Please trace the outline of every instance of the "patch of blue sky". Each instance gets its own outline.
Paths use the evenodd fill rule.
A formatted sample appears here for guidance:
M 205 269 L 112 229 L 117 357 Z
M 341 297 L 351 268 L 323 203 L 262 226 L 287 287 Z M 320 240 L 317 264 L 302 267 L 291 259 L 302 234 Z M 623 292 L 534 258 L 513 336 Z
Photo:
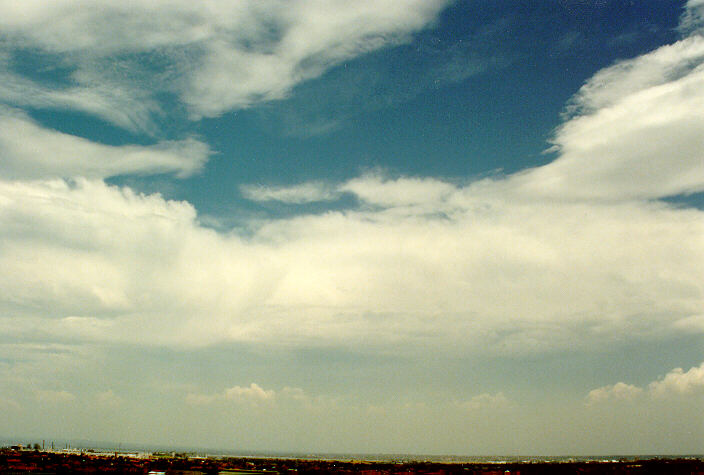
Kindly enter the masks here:
M 72 75 L 76 69 L 75 65 L 67 62 L 65 56 L 54 53 L 47 52 L 37 48 L 28 48 L 14 48 L 10 50 L 7 63 L 8 69 L 27 79 L 47 86 L 59 88 L 71 87 L 75 83 Z
M 232 205 L 261 209 L 262 205 L 243 202 L 237 188 L 241 184 L 291 185 L 311 180 L 343 181 L 374 168 L 396 175 L 471 179 L 496 172 L 509 173 L 550 162 L 554 155 L 544 152 L 555 127 L 559 125 L 566 102 L 594 72 L 624 57 L 631 57 L 675 39 L 679 9 L 666 4 L 656 8 L 620 3 L 598 5 L 540 2 L 528 8 L 512 2 L 457 3 L 443 13 L 435 26 L 416 35 L 411 42 L 377 51 L 340 64 L 320 77 L 298 85 L 288 98 L 202 120 L 197 125 L 198 132 L 218 153 L 200 175 L 181 185 L 184 197 L 209 214 L 231 213 Z M 280 206 L 277 211 L 308 212 L 308 206 Z M 342 203 L 329 203 L 323 206 L 339 207 Z M 623 40 L 614 43 L 616 32 Z

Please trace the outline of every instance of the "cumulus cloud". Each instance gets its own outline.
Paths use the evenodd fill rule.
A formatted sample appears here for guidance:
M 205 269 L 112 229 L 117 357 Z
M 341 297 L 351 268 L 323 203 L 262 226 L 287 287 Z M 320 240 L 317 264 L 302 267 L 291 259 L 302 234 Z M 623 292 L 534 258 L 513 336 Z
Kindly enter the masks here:
M 208 405 L 219 402 L 230 401 L 235 403 L 257 405 L 263 403 L 272 404 L 278 400 L 281 401 L 289 400 L 294 401 L 307 401 L 308 399 L 304 391 L 300 388 L 285 387 L 280 391 L 276 391 L 272 389 L 265 389 L 256 383 L 252 383 L 248 386 L 235 386 L 225 389 L 222 393 L 216 394 L 207 394 L 189 393 L 186 397 L 186 403 L 193 405 Z
M 249 387 L 244 387 L 236 386 L 226 389 L 225 394 L 225 398 L 229 400 L 242 401 L 251 401 L 255 402 L 270 401 L 274 399 L 276 393 L 272 390 L 265 390 L 256 383 L 251 383 Z
M 631 60 L 620 62 L 595 74 L 581 89 L 568 108 L 569 119 L 557 129 L 552 140 L 559 155 L 555 161 L 517 177 L 516 182 L 532 192 L 556 198 L 615 200 L 620 199 L 646 199 L 704 191 L 704 43 L 704 37 L 695 35 Z
M 458 187 L 439 181 L 376 180 L 363 187 L 360 178 L 355 186 L 387 196 L 407 186 L 405 204 L 264 221 L 246 239 L 234 233 L 220 234 L 200 226 L 189 203 L 168 201 L 157 195 L 141 195 L 97 181 L 0 182 L 0 264 L 5 271 L 0 278 L 0 304 L 6 314 L 28 317 L 20 323 L 31 335 L 51 330 L 53 337 L 175 345 L 205 345 L 220 341 L 251 341 L 284 344 L 321 341 L 368 346 L 413 342 L 474 351 L 537 351 L 622 338 L 648 338 L 698 329 L 674 323 L 701 313 L 704 276 L 704 223 L 697 209 L 679 209 L 656 203 L 595 204 L 566 202 L 520 201 L 502 191 L 507 183 L 498 179 Z M 418 194 L 418 189 L 443 190 L 438 194 Z
M 611 385 L 595 389 L 590 391 L 587 396 L 587 404 L 592 405 L 608 401 L 621 400 L 629 401 L 634 399 L 643 393 L 643 389 L 639 387 L 621 382 Z
M 83 176 L 89 178 L 106 178 L 112 176 L 128 174 L 143 174 L 172 173 L 180 177 L 187 177 L 199 171 L 207 160 L 210 153 L 207 145 L 194 139 L 161 142 L 150 146 L 127 145 L 117 146 L 104 145 L 79 137 L 44 128 L 22 113 L 0 109 L 0 169 L 5 179 L 34 179 Z
M 676 368 L 669 372 L 662 378 L 648 384 L 646 389 L 621 382 L 595 389 L 589 392 L 586 399 L 587 406 L 620 400 L 633 401 L 645 394 L 651 398 L 660 399 L 676 396 L 699 394 L 704 392 L 704 362 L 699 366 L 692 367 L 686 372 L 681 368 Z
M 662 378 L 649 384 L 648 389 L 653 396 L 662 397 L 673 394 L 678 394 L 683 395 L 704 392 L 704 362 L 698 367 L 691 367 L 688 371 L 684 372 L 682 368 L 675 368 Z
M 4 49 L 34 48 L 51 57 L 70 71 L 66 84 L 42 95 L 44 101 L 95 112 L 122 125 L 145 122 L 140 118 L 120 116 L 99 104 L 91 105 L 85 97 L 105 96 L 112 107 L 137 103 L 148 89 L 147 84 L 158 84 L 160 90 L 170 90 L 189 106 L 192 116 L 216 116 L 230 109 L 246 107 L 258 102 L 283 98 L 297 83 L 320 75 L 331 66 L 345 59 L 401 41 L 433 20 L 446 2 L 438 0 L 366 1 L 356 2 L 299 0 L 292 2 L 277 0 L 238 2 L 212 0 L 196 3 L 182 1 L 133 2 L 117 4 L 86 0 L 81 2 L 78 15 L 76 2 L 63 1 L 51 2 L 0 3 L 0 31 L 5 38 Z M 109 99 L 109 95 L 95 94 L 101 83 L 116 85 L 127 92 Z M 0 97 L 26 103 L 33 100 L 20 97 L 8 87 L 0 87 Z M 130 58 L 137 55 L 152 56 L 148 67 Z M 127 61 L 131 68 L 120 68 Z

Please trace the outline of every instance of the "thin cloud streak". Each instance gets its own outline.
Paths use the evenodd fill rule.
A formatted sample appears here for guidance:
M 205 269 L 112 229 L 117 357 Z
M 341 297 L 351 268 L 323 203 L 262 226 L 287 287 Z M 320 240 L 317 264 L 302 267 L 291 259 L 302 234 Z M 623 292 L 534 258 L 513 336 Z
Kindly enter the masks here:
M 99 179 L 128 174 L 141 175 L 171 173 L 180 178 L 188 177 L 200 171 L 211 153 L 207 144 L 192 138 L 178 141 L 165 141 L 149 146 L 128 145 L 112 146 L 97 143 L 86 139 L 45 128 L 18 111 L 0 109 L 0 170 L 6 180 L 27 180 L 81 177 Z

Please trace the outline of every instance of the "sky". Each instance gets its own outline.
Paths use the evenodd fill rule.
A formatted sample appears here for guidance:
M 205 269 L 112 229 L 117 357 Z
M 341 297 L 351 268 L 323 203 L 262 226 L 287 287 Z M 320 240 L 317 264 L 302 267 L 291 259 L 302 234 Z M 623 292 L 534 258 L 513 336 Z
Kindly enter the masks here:
M 439 454 L 704 454 L 704 1 L 312 0 L 0 1 L 0 414 L 0 436 L 28 441 L 77 439 L 233 450 Z

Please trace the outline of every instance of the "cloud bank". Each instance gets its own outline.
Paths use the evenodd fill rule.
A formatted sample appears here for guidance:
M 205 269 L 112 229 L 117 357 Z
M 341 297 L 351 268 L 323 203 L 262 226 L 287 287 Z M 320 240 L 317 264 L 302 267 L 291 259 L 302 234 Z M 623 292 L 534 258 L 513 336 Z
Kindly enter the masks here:
M 703 303 L 704 222 L 698 209 L 680 209 L 658 202 L 599 203 L 545 200 L 507 189 L 512 179 L 486 180 L 460 187 L 436 180 L 380 179 L 374 176 L 356 179 L 345 189 L 361 188 L 362 209 L 301 216 L 259 223 L 251 236 L 219 234 L 198 224 L 196 211 L 187 203 L 170 201 L 89 180 L 0 183 L 1 266 L 7 270 L 0 279 L 2 309 L 8 327 L 37 337 L 48 332 L 55 338 L 134 342 L 150 345 L 205 345 L 226 341 L 291 344 L 323 342 L 377 347 L 405 345 L 410 342 L 465 351 L 539 351 L 583 345 L 590 346 L 624 338 L 654 338 L 703 329 L 680 323 L 700 314 Z M 441 191 L 420 197 L 425 189 Z

